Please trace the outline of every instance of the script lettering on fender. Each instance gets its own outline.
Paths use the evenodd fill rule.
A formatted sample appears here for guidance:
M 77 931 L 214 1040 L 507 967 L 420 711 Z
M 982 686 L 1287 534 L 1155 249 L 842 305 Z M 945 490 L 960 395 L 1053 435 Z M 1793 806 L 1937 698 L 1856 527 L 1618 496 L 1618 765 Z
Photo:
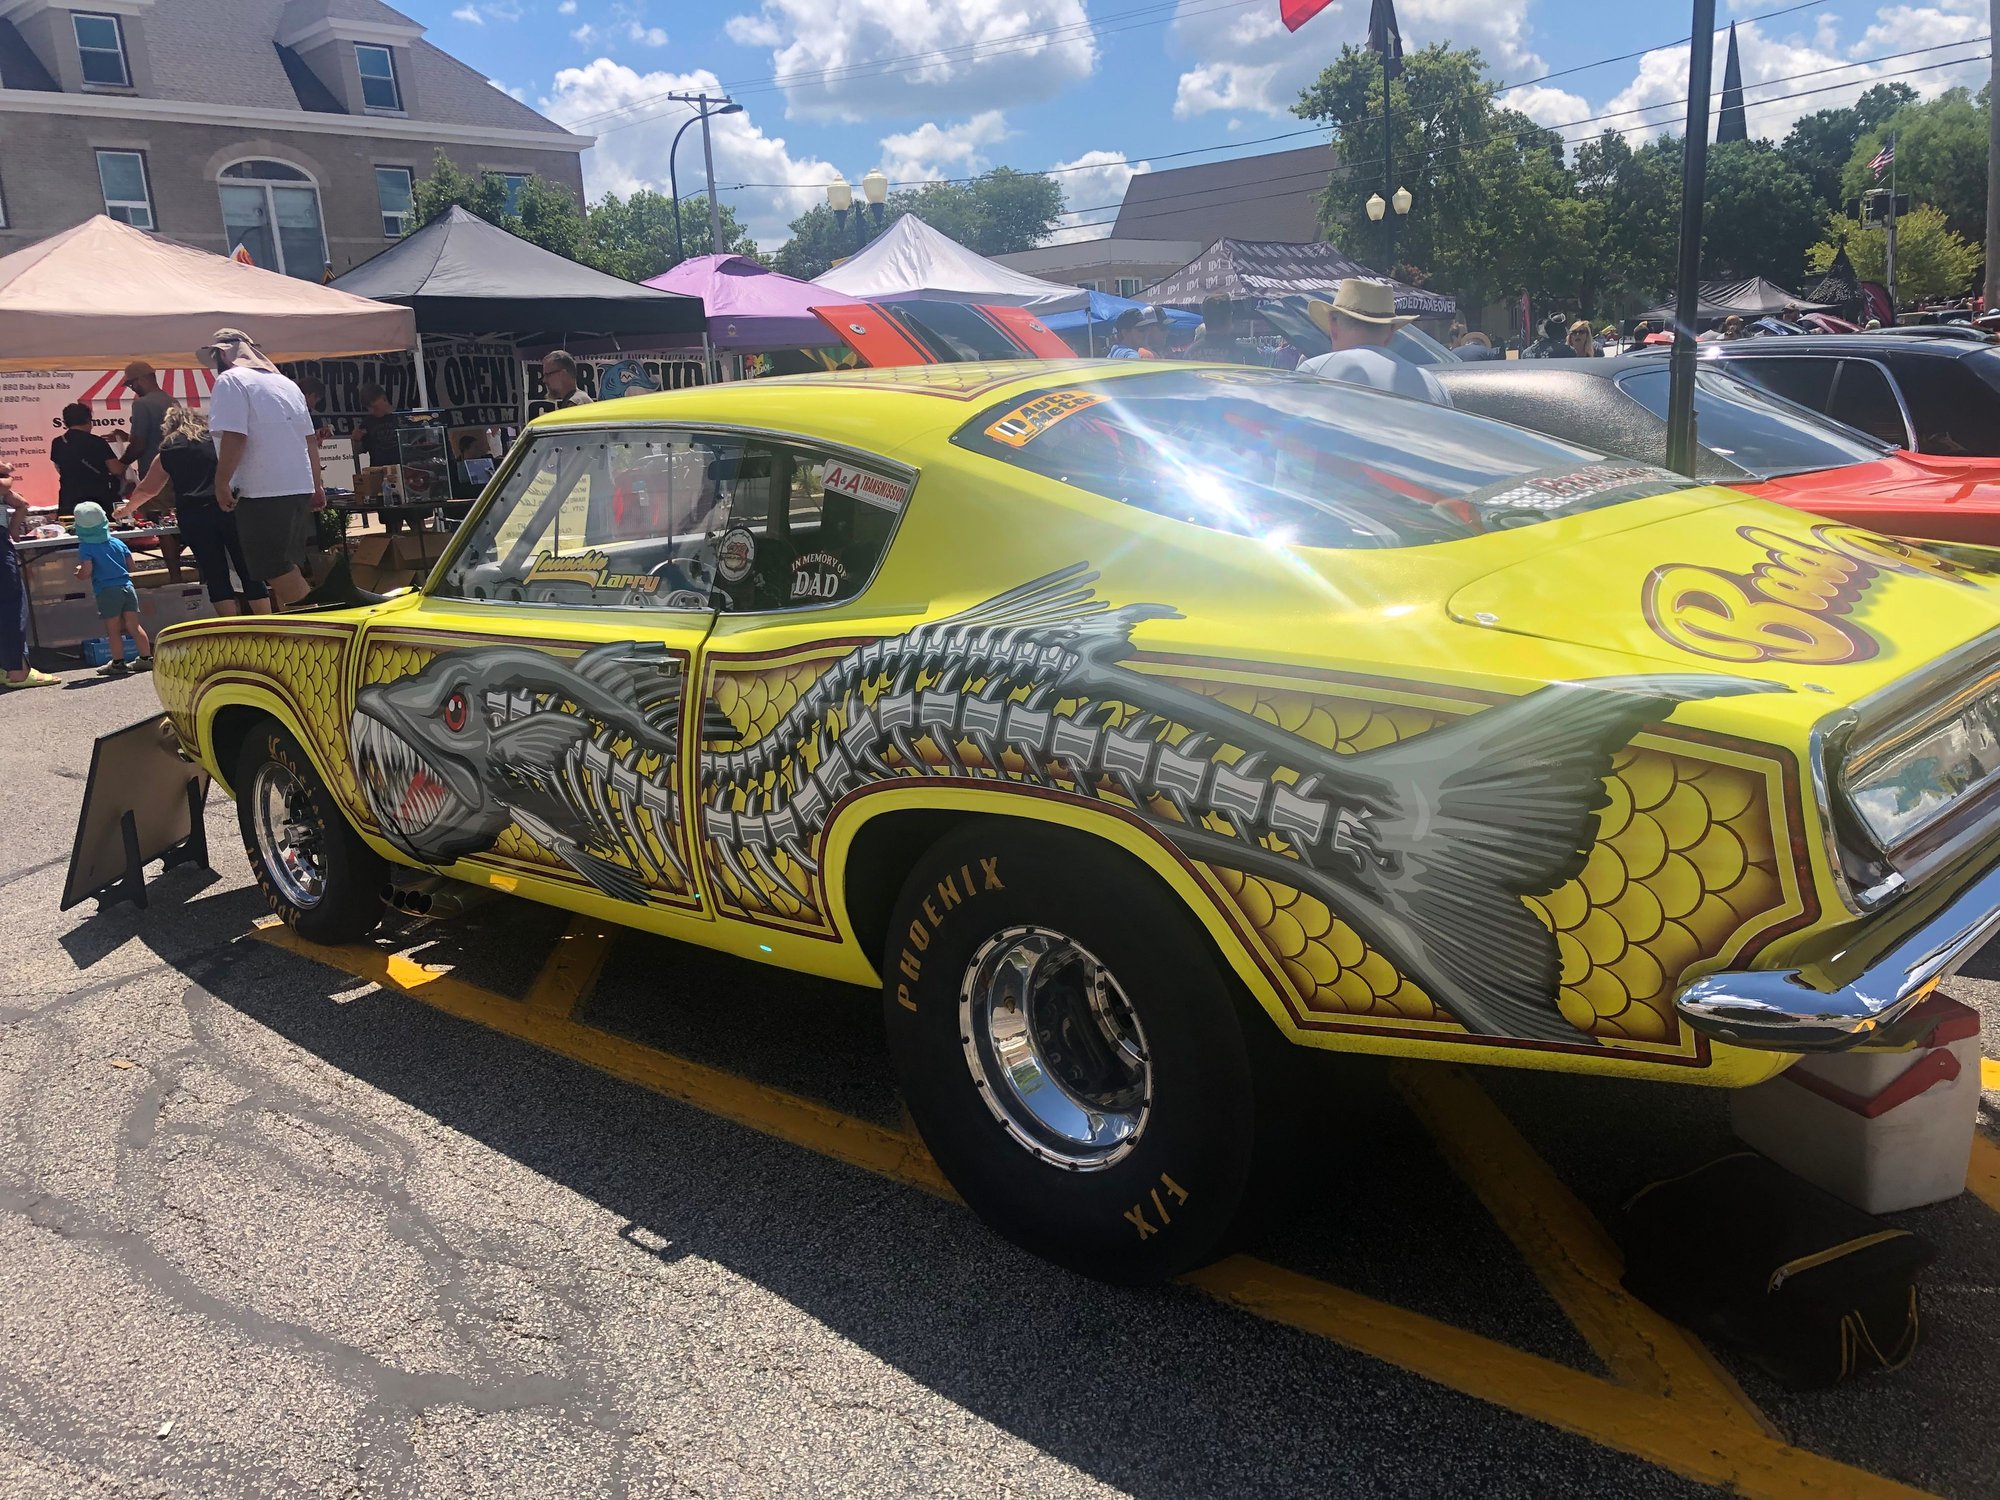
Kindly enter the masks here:
M 1848 617 L 1876 578 L 1888 572 L 1968 583 L 1952 563 L 1914 547 L 1848 526 L 1824 524 L 1812 527 L 1809 540 L 1761 527 L 1738 527 L 1738 535 L 1765 551 L 1765 559 L 1743 574 L 1691 563 L 1668 563 L 1654 569 L 1644 581 L 1642 603 L 1646 619 L 1657 635 L 1693 654 L 1736 663 L 1774 661 L 1822 666 L 1867 660 L 1879 652 L 1880 642 Z

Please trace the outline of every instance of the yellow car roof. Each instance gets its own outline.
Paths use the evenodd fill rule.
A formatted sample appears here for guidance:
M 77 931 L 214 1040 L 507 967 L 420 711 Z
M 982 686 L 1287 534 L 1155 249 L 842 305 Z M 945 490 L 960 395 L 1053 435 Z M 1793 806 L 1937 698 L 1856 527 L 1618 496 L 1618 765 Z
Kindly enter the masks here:
M 1169 369 L 1181 371 L 1204 367 L 1196 364 L 1076 359 L 1015 361 L 856 369 L 692 387 L 560 409 L 537 418 L 531 428 L 622 423 L 712 424 L 758 428 L 816 438 L 882 454 L 907 454 L 912 447 L 948 434 L 993 403 L 1054 384 L 1087 383 Z

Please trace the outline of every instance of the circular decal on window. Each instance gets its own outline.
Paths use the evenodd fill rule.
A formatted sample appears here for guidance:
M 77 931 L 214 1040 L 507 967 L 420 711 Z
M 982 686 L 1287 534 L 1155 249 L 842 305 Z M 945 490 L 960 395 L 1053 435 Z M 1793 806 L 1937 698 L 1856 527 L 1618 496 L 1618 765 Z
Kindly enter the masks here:
M 755 542 L 751 533 L 745 528 L 734 528 L 725 533 L 718 544 L 716 570 L 721 579 L 731 583 L 739 582 L 749 575 L 755 556 Z
M 793 562 L 791 597 L 794 601 L 829 600 L 839 597 L 846 580 L 848 571 L 839 559 L 826 552 L 812 552 L 799 557 Z
M 705 610 L 711 607 L 708 595 L 700 591 L 691 589 L 681 589 L 669 593 L 663 602 L 663 608 L 679 610 Z

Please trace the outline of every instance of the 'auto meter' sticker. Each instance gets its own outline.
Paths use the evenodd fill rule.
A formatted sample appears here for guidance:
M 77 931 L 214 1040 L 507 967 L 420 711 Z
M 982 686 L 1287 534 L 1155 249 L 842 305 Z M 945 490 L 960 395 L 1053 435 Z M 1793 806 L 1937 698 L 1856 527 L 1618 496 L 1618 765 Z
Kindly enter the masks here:
M 843 494 L 881 509 L 894 510 L 899 509 L 909 495 L 910 485 L 907 481 L 836 461 L 825 464 L 822 481 L 825 492 Z
M 1018 448 L 1023 447 L 1044 431 L 1078 412 L 1102 403 L 1106 399 L 1101 395 L 1083 390 L 1063 390 L 1044 394 L 1022 404 L 987 426 L 984 434 L 999 443 Z
M 847 577 L 847 570 L 840 560 L 827 552 L 814 552 L 799 556 L 793 563 L 791 597 L 795 600 L 819 599 L 828 600 L 838 597 Z

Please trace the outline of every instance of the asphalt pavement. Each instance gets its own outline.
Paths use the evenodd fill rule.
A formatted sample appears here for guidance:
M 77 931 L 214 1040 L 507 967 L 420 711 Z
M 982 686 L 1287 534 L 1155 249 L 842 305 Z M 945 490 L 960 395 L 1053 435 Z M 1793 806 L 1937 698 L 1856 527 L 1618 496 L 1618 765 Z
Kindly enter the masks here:
M 1677 1496 L 1724 1477 L 1747 1493 L 1872 1493 L 1876 1476 L 1964 1500 L 2000 1490 L 2000 1215 L 1975 1196 L 1899 1218 L 1938 1246 L 1925 1286 L 1926 1345 L 1907 1369 L 1810 1396 L 1783 1392 L 1724 1349 L 1651 1388 L 1618 1330 L 1659 1330 L 1536 1244 L 1519 1202 L 1582 1262 L 1633 1188 L 1727 1148 L 1723 1100 L 1703 1090 L 1445 1070 L 1448 1107 L 1386 1066 L 1336 1059 L 1309 1071 L 1312 1123 L 1291 1145 L 1280 1209 L 1215 1276 L 1154 1290 L 1112 1290 L 1014 1251 L 947 1196 L 862 1164 L 841 1135 L 903 1129 L 870 993 L 825 985 L 638 935 L 615 939 L 556 1014 L 537 1013 L 568 918 L 507 900 L 324 962 L 266 940 L 229 803 L 210 803 L 214 871 L 157 876 L 152 907 L 56 910 L 93 736 L 154 712 L 151 683 L 66 672 L 64 687 L 0 698 L 0 1496 L 614 1497 L 783 1495 Z M 1958 986 L 2000 1016 L 2000 982 Z

